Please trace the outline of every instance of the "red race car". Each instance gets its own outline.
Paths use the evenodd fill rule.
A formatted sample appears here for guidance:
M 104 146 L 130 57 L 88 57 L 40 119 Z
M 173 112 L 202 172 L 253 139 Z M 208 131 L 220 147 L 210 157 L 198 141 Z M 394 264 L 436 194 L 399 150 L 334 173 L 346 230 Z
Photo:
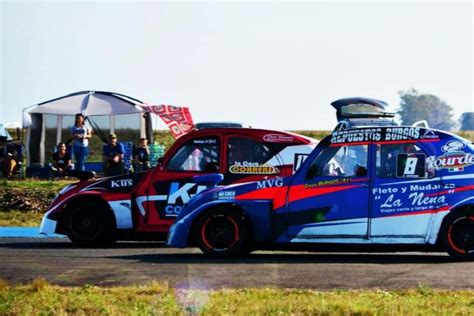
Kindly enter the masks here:
M 213 126 L 199 125 L 201 128 L 179 138 L 169 149 L 156 167 L 146 172 L 82 181 L 64 187 L 50 205 L 41 223 L 40 232 L 44 234 L 66 234 L 75 245 L 90 245 L 105 244 L 120 240 L 165 240 L 169 228 L 183 207 L 194 195 L 209 187 L 202 175 L 220 173 L 224 175 L 223 184 L 240 183 L 290 175 L 299 167 L 318 142 L 313 139 L 293 133 L 249 128 L 217 128 Z

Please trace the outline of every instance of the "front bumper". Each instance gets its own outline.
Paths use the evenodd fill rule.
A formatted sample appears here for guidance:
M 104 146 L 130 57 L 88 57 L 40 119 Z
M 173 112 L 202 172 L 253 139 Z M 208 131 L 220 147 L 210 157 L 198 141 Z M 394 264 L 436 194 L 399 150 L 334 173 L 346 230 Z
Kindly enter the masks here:
M 40 227 L 39 232 L 41 234 L 45 234 L 47 235 L 51 234 L 55 234 L 56 230 L 57 222 L 56 220 L 49 219 L 48 216 L 52 211 L 52 210 L 44 214 Z
M 180 220 L 176 222 L 170 227 L 166 244 L 168 247 L 181 248 L 185 248 L 187 245 L 187 240 L 188 234 L 183 234 L 183 222 L 184 221 Z

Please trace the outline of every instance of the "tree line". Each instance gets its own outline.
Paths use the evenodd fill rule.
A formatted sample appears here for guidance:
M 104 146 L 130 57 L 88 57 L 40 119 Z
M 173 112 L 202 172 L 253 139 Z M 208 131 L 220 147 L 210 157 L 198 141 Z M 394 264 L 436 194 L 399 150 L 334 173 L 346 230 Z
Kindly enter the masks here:
M 426 120 L 431 128 L 443 130 L 450 130 L 456 127 L 456 122 L 453 118 L 452 107 L 435 95 L 429 94 L 423 94 L 414 89 L 410 89 L 408 90 L 399 92 L 401 100 L 400 107 L 397 112 L 400 116 L 401 120 L 404 125 L 411 125 L 416 122 L 422 120 Z M 459 130 L 463 131 L 474 130 L 474 112 L 464 112 L 459 120 Z

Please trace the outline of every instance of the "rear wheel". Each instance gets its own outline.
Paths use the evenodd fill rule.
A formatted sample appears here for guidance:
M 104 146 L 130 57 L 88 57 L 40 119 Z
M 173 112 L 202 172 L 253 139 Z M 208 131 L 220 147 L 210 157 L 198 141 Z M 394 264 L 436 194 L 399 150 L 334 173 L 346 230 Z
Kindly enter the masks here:
M 201 217 L 196 223 L 195 238 L 200 249 L 206 254 L 216 256 L 232 256 L 244 253 L 246 252 L 246 246 L 248 239 L 248 230 L 245 224 L 245 217 L 240 213 L 233 210 L 213 210 Z
M 115 225 L 112 217 L 106 210 L 102 209 L 95 203 L 87 202 L 83 203 L 79 202 L 80 205 L 78 205 L 71 209 L 66 219 L 66 223 L 67 235 L 74 244 L 80 246 L 95 246 L 112 244 L 116 240 L 115 233 Z
M 446 216 L 450 216 L 446 220 L 441 232 L 446 251 L 454 258 L 464 260 L 474 260 L 474 210 L 466 209 Z

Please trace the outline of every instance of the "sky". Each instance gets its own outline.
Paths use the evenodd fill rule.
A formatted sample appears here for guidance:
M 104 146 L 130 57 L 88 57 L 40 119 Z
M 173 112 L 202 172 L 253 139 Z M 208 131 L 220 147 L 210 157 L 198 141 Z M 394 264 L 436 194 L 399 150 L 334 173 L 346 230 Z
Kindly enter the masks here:
M 96 90 L 119 92 L 153 104 L 167 104 L 189 107 L 195 121 L 237 121 L 256 127 L 287 130 L 330 130 L 336 125 L 335 112 L 329 103 L 342 97 L 363 96 L 386 100 L 390 105 L 389 110 L 396 111 L 400 104 L 399 91 L 414 88 L 421 92 L 436 95 L 453 107 L 456 121 L 463 112 L 473 111 L 473 4 L 469 2 L 318 2 L 226 2 L 136 2 L 10 1 L 0 0 L 0 122 L 21 121 L 21 114 L 24 107 L 77 91 Z

